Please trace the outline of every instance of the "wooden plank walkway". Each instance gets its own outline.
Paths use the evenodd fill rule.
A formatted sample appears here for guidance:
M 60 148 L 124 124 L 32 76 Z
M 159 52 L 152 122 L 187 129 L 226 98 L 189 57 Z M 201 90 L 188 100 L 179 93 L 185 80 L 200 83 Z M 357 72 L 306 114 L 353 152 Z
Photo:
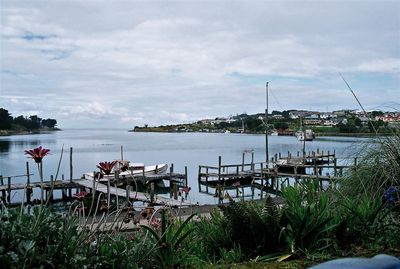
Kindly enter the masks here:
M 110 186 L 110 187 L 104 184 L 96 182 L 95 185 L 96 191 L 101 192 L 107 194 L 109 189 L 110 195 L 116 195 L 122 197 L 127 197 L 127 191 L 123 189 L 115 187 Z M 167 205 L 179 207 L 186 206 L 192 206 L 195 204 L 190 203 L 159 196 L 155 196 L 153 203 L 163 205 Z M 150 195 L 142 192 L 129 192 L 129 198 L 134 200 L 146 202 L 150 202 Z M 93 180 L 87 179 L 82 179 L 78 180 L 74 180 L 74 182 L 86 188 L 93 189 L 94 184 Z

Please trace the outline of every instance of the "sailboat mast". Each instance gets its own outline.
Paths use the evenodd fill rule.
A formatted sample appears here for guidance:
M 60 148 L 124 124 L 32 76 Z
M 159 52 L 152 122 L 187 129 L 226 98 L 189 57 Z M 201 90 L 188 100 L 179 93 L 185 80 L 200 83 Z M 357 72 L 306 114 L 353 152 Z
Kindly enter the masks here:
M 266 150 L 265 155 L 266 153 L 266 159 L 267 165 L 269 162 L 269 155 L 268 148 L 269 150 L 268 137 L 268 104 L 269 106 L 268 97 L 268 86 L 269 82 L 266 82 L 266 101 L 265 118 L 265 136 Z

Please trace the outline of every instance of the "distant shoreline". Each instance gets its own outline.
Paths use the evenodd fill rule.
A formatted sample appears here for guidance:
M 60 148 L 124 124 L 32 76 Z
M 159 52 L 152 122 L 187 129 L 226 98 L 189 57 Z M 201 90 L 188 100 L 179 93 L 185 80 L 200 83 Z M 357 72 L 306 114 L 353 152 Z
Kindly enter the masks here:
M 329 136 L 336 136 L 341 137 L 339 136 L 346 137 L 373 137 L 377 135 L 374 133 L 341 133 L 333 132 L 331 133 L 327 132 L 323 132 L 321 133 L 316 133 L 316 137 Z M 213 134 L 217 133 L 221 134 L 225 132 L 194 132 L 196 131 L 190 132 L 184 132 L 153 130 L 139 130 L 141 131 L 128 130 L 128 132 L 149 133 L 208 133 Z M 247 132 L 249 133 L 240 133 L 243 135 L 253 135 L 257 134 L 259 135 L 263 135 L 263 133 L 251 132 Z M 390 136 L 394 135 L 394 133 L 379 133 L 378 136 Z M 241 134 L 239 133 L 229 133 L 232 134 Z M 289 135 L 281 135 L 284 136 L 291 136 Z
M 5 136 L 22 135 L 37 134 L 41 134 L 48 133 L 56 131 L 62 131 L 62 129 L 56 128 L 49 129 L 49 128 L 34 130 L 0 130 L 0 136 Z

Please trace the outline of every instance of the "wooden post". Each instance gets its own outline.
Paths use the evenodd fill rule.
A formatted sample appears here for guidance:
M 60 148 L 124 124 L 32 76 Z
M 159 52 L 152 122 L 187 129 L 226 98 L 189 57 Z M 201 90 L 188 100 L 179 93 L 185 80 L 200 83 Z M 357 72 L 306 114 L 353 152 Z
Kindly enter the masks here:
M 64 188 L 63 187 L 61 191 L 62 193 L 62 200 L 65 200 L 67 195 L 66 194 L 66 189 Z M 65 178 L 63 173 L 61 176 L 62 181 L 64 181 Z
M 121 153 L 121 160 L 122 162 L 124 158 L 123 153 L 123 148 L 122 144 L 120 149 Z
M 117 188 L 118 188 L 119 179 L 119 175 L 118 171 L 115 171 L 114 174 L 114 187 Z M 119 209 L 119 198 L 118 191 L 116 188 L 116 193 L 115 198 L 117 210 Z
M 243 173 L 244 169 L 245 157 L 245 152 L 243 152 L 242 155 L 242 166 L 241 170 Z
M 188 185 L 188 170 L 186 165 L 185 167 L 185 187 L 189 186 Z
M 334 161 L 334 177 L 338 176 L 337 175 L 337 159 L 335 156 Z
M 7 203 L 10 203 L 11 201 L 11 177 L 7 177 Z
M 281 159 L 281 152 L 279 152 L 279 159 Z
M 219 157 L 218 172 L 218 181 L 222 180 L 221 179 L 221 169 L 222 159 L 220 155 Z M 243 165 L 242 167 L 242 172 L 243 170 Z
M 155 170 L 155 174 L 158 174 L 158 165 L 156 165 Z
M 206 183 L 206 191 L 208 194 L 208 179 L 209 167 L 206 167 L 206 179 L 205 177 Z
M 73 166 L 72 162 L 73 158 L 72 160 L 73 153 L 73 149 L 74 148 L 70 147 L 70 182 L 72 185 L 73 173 Z M 71 200 L 72 198 L 72 188 L 69 188 L 69 196 Z
M 150 202 L 153 203 L 154 201 L 154 195 L 155 185 L 152 181 L 152 183 L 150 183 Z
M 254 171 L 254 151 L 252 151 L 251 154 L 251 170 Z
M 175 181 L 173 184 L 173 196 L 174 200 L 177 200 L 178 198 L 178 191 L 177 184 Z
M 53 199 L 53 195 L 54 181 L 54 177 L 52 174 L 50 177 L 50 188 L 49 193 L 50 191 L 49 197 L 49 201 L 51 201 L 52 203 Z
M 96 173 L 97 172 L 93 171 L 93 179 L 91 192 L 92 196 L 92 199 L 96 198 L 95 197 L 96 189 L 95 191 L 96 186 L 96 182 L 95 177 L 96 177 Z
M 6 193 L 4 189 L 2 191 L 2 198 L 5 203 L 6 200 Z M 3 177 L 4 176 L 0 175 L 0 183 L 3 187 L 4 186 L 4 182 Z
M 198 181 L 200 184 L 201 180 L 201 170 L 202 166 L 200 165 L 199 164 L 198 175 Z
M 32 189 L 30 185 L 30 177 L 29 162 L 26 162 L 26 168 L 27 178 L 27 182 L 25 190 L 26 200 L 27 204 L 31 204 L 31 199 Z

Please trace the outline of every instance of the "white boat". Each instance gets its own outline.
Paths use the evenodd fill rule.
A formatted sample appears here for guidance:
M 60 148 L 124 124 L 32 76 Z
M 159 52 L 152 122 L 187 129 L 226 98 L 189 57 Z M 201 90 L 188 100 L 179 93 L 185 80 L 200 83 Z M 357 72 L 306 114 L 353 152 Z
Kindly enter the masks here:
M 311 141 L 315 138 L 315 134 L 311 129 L 307 129 L 304 131 L 297 131 L 295 135 L 299 141 Z
M 114 168 L 112 173 L 109 175 L 103 175 L 100 181 L 105 181 L 108 179 L 114 179 L 115 173 L 115 171 L 117 171 L 120 178 L 124 177 L 128 178 L 136 176 L 142 176 L 142 175 L 146 176 L 160 174 L 164 174 L 167 170 L 169 165 L 165 164 L 161 164 L 146 166 L 145 164 L 141 163 L 132 163 L 126 162 L 124 163 L 128 166 L 126 170 L 122 168 L 121 170 L 122 166 L 120 161 L 119 166 L 119 167 Z M 89 179 L 93 180 L 94 176 L 92 171 L 92 173 L 86 173 L 83 175 L 84 179 Z

